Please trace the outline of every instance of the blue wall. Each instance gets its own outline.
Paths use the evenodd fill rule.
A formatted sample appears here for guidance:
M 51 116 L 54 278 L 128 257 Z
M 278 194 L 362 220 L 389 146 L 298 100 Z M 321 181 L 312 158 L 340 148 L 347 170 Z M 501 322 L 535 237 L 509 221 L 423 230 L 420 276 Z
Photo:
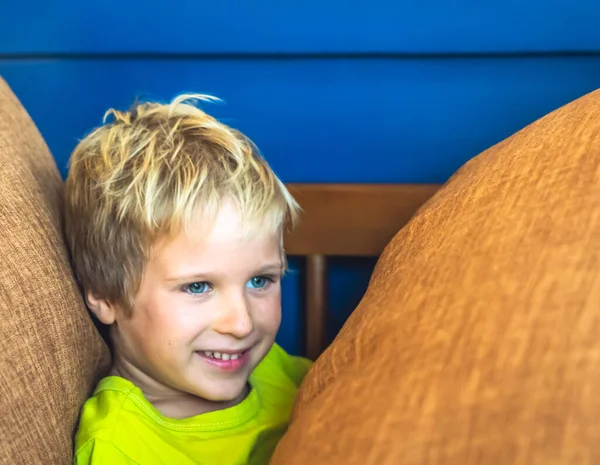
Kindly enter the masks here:
M 563 1 L 444 2 L 354 1 L 344 0 L 289 2 L 258 0 L 247 2 L 186 0 L 177 2 L 84 2 L 72 0 L 19 2 L 8 0 L 0 4 L 0 73 L 13 88 L 39 127 L 64 174 L 67 159 L 78 138 L 98 123 L 109 106 L 127 107 L 136 96 L 168 99 L 184 91 L 212 93 L 227 102 L 207 109 L 253 138 L 284 182 L 443 182 L 469 158 L 553 109 L 600 86 L 600 4 L 593 0 Z M 375 260 L 332 260 L 331 302 L 334 334 L 362 296 Z M 284 320 L 279 341 L 291 352 L 300 352 L 299 327 L 299 260 L 292 260 L 293 271 L 284 283 Z

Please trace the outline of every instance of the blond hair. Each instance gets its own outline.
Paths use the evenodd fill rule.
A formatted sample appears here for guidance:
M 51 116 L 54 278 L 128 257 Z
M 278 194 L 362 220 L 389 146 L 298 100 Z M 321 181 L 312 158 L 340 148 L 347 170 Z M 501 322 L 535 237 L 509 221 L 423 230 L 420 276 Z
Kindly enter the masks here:
M 221 123 L 197 107 L 196 102 L 217 100 L 209 95 L 180 95 L 168 104 L 146 102 L 133 105 L 131 110 L 124 112 L 111 109 L 104 116 L 104 124 L 94 130 L 77 145 L 71 157 L 66 186 L 66 234 L 76 274 L 84 290 L 92 292 L 97 297 L 122 306 L 130 312 L 153 244 L 160 238 L 185 229 L 200 214 L 208 223 L 225 198 L 234 202 L 239 209 L 243 222 L 249 226 L 266 224 L 274 230 L 288 225 L 293 226 L 299 211 L 297 203 L 249 139 L 239 132 Z

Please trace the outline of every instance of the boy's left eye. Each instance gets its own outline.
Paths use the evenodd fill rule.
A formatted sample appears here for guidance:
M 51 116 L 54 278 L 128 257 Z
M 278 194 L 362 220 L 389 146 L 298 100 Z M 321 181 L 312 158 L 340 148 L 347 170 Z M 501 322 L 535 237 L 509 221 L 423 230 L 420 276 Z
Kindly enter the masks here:
M 273 280 L 265 276 L 258 276 L 251 278 L 248 282 L 248 287 L 256 289 L 262 289 L 266 287 L 269 283 L 273 281 Z

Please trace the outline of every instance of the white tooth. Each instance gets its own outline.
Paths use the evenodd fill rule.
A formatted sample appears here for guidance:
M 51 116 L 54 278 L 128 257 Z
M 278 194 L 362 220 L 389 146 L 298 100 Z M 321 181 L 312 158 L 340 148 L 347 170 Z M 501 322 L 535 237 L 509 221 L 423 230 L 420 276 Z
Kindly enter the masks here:
M 213 357 L 217 359 L 221 359 L 222 355 L 221 353 L 217 352 L 213 352 Z
M 209 351 L 204 351 L 204 354 L 207 356 L 212 358 L 213 357 L 213 353 Z
M 231 360 L 237 360 L 239 356 L 239 354 L 234 354 L 230 356 Z
M 222 360 L 227 361 L 231 360 L 230 359 L 230 355 L 225 353 L 223 354 L 222 355 Z

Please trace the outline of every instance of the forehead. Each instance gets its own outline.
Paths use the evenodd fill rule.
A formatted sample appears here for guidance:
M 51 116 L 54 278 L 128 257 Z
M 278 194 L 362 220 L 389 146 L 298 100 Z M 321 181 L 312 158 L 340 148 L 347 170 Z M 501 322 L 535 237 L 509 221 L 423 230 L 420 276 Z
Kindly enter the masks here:
M 185 230 L 180 230 L 158 242 L 153 249 L 152 260 L 167 261 L 174 265 L 178 262 L 186 262 L 202 260 L 225 261 L 229 259 L 238 259 L 252 262 L 280 257 L 282 249 L 282 233 L 280 228 L 272 228 L 268 222 L 264 224 L 257 222 L 250 224 L 245 224 L 238 210 L 230 203 L 224 203 L 210 222 L 201 217 L 196 218 Z

